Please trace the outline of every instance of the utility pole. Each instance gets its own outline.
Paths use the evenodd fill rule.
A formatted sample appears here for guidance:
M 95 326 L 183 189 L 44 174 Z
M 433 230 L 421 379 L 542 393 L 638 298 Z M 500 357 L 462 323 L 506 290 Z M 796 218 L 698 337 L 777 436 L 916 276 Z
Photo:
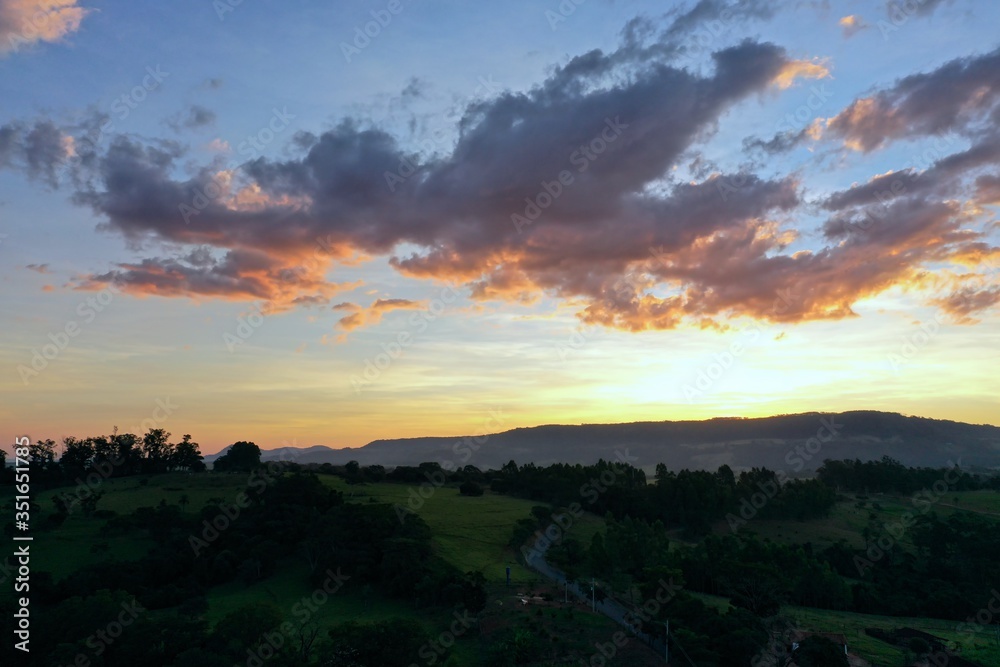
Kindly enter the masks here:
M 592 576 L 592 611 L 596 612 L 596 585 L 595 580 Z
M 665 623 L 665 663 L 669 665 L 669 619 L 663 623 Z

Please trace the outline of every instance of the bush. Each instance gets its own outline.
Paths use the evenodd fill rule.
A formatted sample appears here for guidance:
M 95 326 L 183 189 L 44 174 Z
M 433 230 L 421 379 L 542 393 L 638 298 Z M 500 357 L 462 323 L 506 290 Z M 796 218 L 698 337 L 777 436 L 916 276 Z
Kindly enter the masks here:
M 461 495 L 466 496 L 475 497 L 482 496 L 484 493 L 482 486 L 472 481 L 466 481 L 460 485 L 459 490 Z

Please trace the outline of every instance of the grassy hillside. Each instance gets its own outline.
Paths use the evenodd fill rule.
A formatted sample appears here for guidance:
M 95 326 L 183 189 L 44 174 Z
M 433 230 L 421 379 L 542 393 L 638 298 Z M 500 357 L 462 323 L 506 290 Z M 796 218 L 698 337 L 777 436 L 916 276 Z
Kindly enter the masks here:
M 428 523 L 433 533 L 433 542 L 440 555 L 463 571 L 474 570 L 482 572 L 489 581 L 504 581 L 506 566 L 511 566 L 514 581 L 526 581 L 536 579 L 536 574 L 515 562 L 515 553 L 506 546 L 515 523 L 529 515 L 531 508 L 539 503 L 487 492 L 482 497 L 463 497 L 456 488 L 442 487 L 434 490 L 415 513 Z M 323 476 L 323 481 L 331 487 L 344 492 L 349 501 L 366 502 L 369 498 L 406 508 L 413 493 L 419 493 L 419 487 L 388 483 L 351 486 L 338 477 Z M 604 520 L 592 515 L 583 515 L 570 529 L 572 535 L 588 545 L 593 535 L 604 527 Z
M 892 524 L 908 513 L 917 516 L 923 513 L 935 512 L 943 518 L 957 512 L 972 512 L 995 518 L 1000 522 L 1000 492 L 989 490 L 949 492 L 929 505 L 913 504 L 913 497 L 876 494 L 865 496 L 848 495 L 835 504 L 827 519 L 805 521 L 752 519 L 739 529 L 740 533 L 753 534 L 784 544 L 796 544 L 811 542 L 816 548 L 821 549 L 842 539 L 850 546 L 860 549 L 864 547 L 863 530 L 870 522 L 874 524 Z M 719 521 L 712 526 L 716 534 L 726 534 L 731 531 L 727 522 Z M 904 534 L 899 543 L 909 545 L 908 535 Z
M 480 497 L 462 497 L 455 488 L 440 487 L 417 505 L 420 487 L 388 483 L 349 485 L 339 477 L 321 476 L 322 483 L 343 493 L 350 503 L 382 502 L 405 507 L 409 504 L 432 529 L 432 545 L 438 554 L 459 569 L 481 571 L 488 581 L 489 603 L 482 617 L 484 634 L 520 627 L 545 638 L 544 652 L 588 658 L 596 641 L 606 641 L 618 629 L 609 619 L 590 613 L 583 604 L 562 606 L 560 592 L 516 562 L 516 554 L 507 545 L 514 523 L 527 516 L 535 503 L 488 492 Z M 963 655 L 984 665 L 1000 665 L 1000 646 L 984 631 L 971 642 L 956 629 L 956 622 L 917 618 L 899 618 L 785 606 L 781 613 L 798 629 L 845 633 L 853 650 L 876 665 L 903 665 L 903 651 L 864 634 L 864 628 L 915 628 L 962 644 Z M 173 504 L 194 515 L 205 504 L 232 500 L 247 487 L 247 476 L 240 474 L 172 474 L 153 477 L 106 480 L 99 488 L 104 494 L 97 509 L 124 514 L 144 505 Z M 57 578 L 68 576 L 78 567 L 106 559 L 140 558 L 153 544 L 139 535 L 107 537 L 100 533 L 106 518 L 86 517 L 77 509 L 61 527 L 34 531 L 33 567 L 36 572 L 49 571 Z M 860 549 L 863 545 L 862 531 L 869 522 L 890 522 L 915 509 L 909 497 L 877 496 L 841 498 L 827 519 L 806 522 L 752 520 L 741 530 L 787 544 L 811 542 L 817 549 L 841 539 Z M 247 602 L 267 601 L 290 616 L 297 603 L 314 589 L 308 585 L 306 559 L 293 557 L 283 561 L 274 577 L 249 585 L 237 581 L 210 589 L 206 617 L 212 624 Z M 355 589 L 334 595 L 317 610 L 313 618 L 321 627 L 348 620 L 369 621 L 405 616 L 418 619 L 433 636 L 449 626 L 449 612 L 418 610 L 405 603 Z M 977 491 L 947 494 L 930 508 L 938 513 L 975 512 L 1000 517 L 1000 492 Z M 475 664 L 484 641 L 478 635 L 463 637 L 454 650 L 460 664 Z M 571 534 L 585 544 L 603 527 L 603 519 L 587 514 L 571 527 Z M 42 511 L 31 519 L 38 528 L 53 511 L 53 490 L 37 495 Z M 643 647 L 630 646 L 620 664 L 645 664 L 651 653 Z M 730 605 L 726 598 L 697 595 L 708 604 L 724 610 Z M 504 587 L 505 567 L 512 567 L 513 588 Z M 730 530 L 724 522 L 714 527 L 720 533 Z M 521 598 L 537 598 L 527 606 L 521 604 Z M 682 542 L 674 541 L 671 548 L 687 548 Z

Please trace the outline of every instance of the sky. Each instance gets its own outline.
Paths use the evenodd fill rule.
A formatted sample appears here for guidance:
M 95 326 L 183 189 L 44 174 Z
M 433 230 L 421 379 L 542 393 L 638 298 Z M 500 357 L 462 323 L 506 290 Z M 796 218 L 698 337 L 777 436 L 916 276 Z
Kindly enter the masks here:
M 550 423 L 599 423 L 869 409 L 999 425 L 1000 273 L 1000 5 L 975 0 L 837 1 L 696 0 L 684 3 L 594 0 L 427 1 L 182 0 L 166 3 L 84 0 L 0 0 L 0 440 L 9 452 L 15 436 L 56 439 L 160 428 L 192 436 L 206 454 L 243 439 L 262 446 L 360 446 L 377 438 L 475 434 Z

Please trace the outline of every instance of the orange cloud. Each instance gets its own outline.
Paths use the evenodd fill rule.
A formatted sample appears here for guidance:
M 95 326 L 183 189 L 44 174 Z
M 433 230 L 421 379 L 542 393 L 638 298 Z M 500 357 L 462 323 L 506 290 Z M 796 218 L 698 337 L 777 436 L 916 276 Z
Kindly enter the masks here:
M 819 61 L 793 60 L 787 62 L 782 66 L 774 79 L 774 83 L 781 89 L 786 89 L 792 86 L 797 79 L 819 79 L 828 77 L 831 73 L 824 63 Z
M 415 301 L 397 298 L 378 299 L 367 308 L 363 308 L 356 304 L 347 302 L 334 305 L 333 310 L 346 310 L 352 312 L 338 321 L 336 326 L 346 332 L 352 331 L 365 326 L 373 326 L 381 321 L 384 314 L 397 310 L 418 310 L 426 307 L 426 301 Z M 337 337 L 337 342 L 345 342 L 346 334 Z
M 869 27 L 858 15 L 849 15 L 839 19 L 839 24 L 843 30 L 844 37 L 849 38 L 861 31 Z
M 77 0 L 0 0 L 0 54 L 17 51 L 20 47 L 40 42 L 54 42 L 79 29 L 80 23 L 89 10 L 77 6 Z

